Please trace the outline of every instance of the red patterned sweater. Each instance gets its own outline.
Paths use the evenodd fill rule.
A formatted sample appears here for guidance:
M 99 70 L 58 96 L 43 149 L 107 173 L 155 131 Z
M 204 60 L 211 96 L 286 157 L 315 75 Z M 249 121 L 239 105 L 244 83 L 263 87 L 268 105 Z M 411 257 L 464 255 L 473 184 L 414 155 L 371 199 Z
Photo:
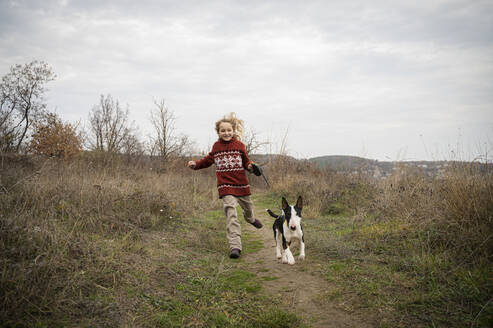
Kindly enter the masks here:
M 243 196 L 250 195 L 250 185 L 245 171 L 251 162 L 247 155 L 245 145 L 240 141 L 233 137 L 230 141 L 225 141 L 220 139 L 214 144 L 210 153 L 206 156 L 196 162 L 195 170 L 208 167 L 215 163 L 216 167 L 217 186 L 220 198 L 226 195 Z

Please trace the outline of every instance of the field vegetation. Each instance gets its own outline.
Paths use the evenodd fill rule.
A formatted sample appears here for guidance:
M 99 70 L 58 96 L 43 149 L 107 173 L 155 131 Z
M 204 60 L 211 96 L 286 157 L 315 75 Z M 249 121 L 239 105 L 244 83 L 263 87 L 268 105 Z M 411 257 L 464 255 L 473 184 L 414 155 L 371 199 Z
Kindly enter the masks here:
M 381 326 L 466 327 L 489 327 L 493 322 L 493 262 L 493 173 L 489 165 L 459 162 L 447 168 L 441 176 L 431 176 L 416 168 L 404 166 L 388 179 L 375 179 L 361 172 L 340 174 L 326 169 L 319 169 L 306 163 L 280 162 L 272 167 L 275 190 L 292 198 L 300 194 L 306 199 L 306 228 L 311 250 L 315 249 L 325 269 L 326 279 L 338 286 L 321 298 L 326 302 L 338 302 L 349 311 L 360 309 L 379 313 Z M 286 175 L 274 172 L 291 172 Z
M 186 158 L 177 158 L 163 166 L 159 160 L 147 157 L 113 155 L 94 152 L 85 152 L 70 160 L 31 156 L 5 155 L 1 156 L 0 205 L 0 320 L 4 327 L 104 326 L 177 327 L 303 327 L 307 324 L 295 314 L 286 310 L 274 296 L 262 293 L 262 281 L 243 264 L 229 260 L 223 219 L 212 170 L 192 172 L 185 167 Z M 280 195 L 292 200 L 300 194 L 305 198 L 304 221 L 310 260 L 319 264 L 330 289 L 322 290 L 317 301 L 321 304 L 335 304 L 348 313 L 372 313 L 381 327 L 488 327 L 493 317 L 493 260 L 493 179 L 491 168 L 478 172 L 473 164 L 451 167 L 446 175 L 431 178 L 411 169 L 385 180 L 376 180 L 363 174 L 342 174 L 291 158 L 279 156 L 263 165 L 273 189 L 267 189 L 263 180 L 251 177 L 257 203 L 274 208 Z M 246 235 L 248 253 L 263 247 L 262 243 Z
M 165 173 L 156 172 L 152 161 L 129 160 L 120 156 L 86 153 L 71 162 L 43 158 L 20 156 L 1 156 L 0 247 L 1 255 L 0 292 L 1 299 L 0 322 L 3 327 L 105 326 L 180 327 L 185 326 L 208 327 L 301 327 L 300 319 L 275 307 L 276 302 L 259 294 L 260 286 L 251 273 L 240 269 L 226 260 L 227 250 L 223 221 L 217 218 L 218 201 L 214 186 L 216 177 L 210 172 L 203 172 L 193 175 L 186 171 L 182 161 L 175 163 L 170 162 Z

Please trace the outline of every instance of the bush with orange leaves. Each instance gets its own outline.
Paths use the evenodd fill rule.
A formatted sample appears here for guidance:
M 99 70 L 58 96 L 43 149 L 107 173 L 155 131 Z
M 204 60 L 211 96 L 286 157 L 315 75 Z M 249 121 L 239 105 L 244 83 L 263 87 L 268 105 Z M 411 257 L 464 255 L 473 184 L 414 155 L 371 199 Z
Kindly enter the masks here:
M 63 122 L 55 113 L 47 113 L 41 121 L 34 123 L 34 133 L 30 145 L 30 150 L 34 153 L 66 159 L 70 158 L 79 153 L 82 149 L 83 138 L 77 130 L 77 127 L 69 123 Z

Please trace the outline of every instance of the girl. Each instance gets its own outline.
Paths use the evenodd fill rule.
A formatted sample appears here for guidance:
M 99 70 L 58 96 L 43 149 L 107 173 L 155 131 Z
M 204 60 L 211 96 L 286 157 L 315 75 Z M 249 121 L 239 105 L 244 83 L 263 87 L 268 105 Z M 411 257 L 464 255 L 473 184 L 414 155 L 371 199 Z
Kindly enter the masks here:
M 188 166 L 192 169 L 196 170 L 208 167 L 215 163 L 216 169 L 217 185 L 219 196 L 222 200 L 227 221 L 227 237 L 230 247 L 230 258 L 234 259 L 239 258 L 242 250 L 241 241 L 241 229 L 237 217 L 236 207 L 238 204 L 242 207 L 245 220 L 258 229 L 262 228 L 262 224 L 258 219 L 254 218 L 253 208 L 253 204 L 250 198 L 250 188 L 248 179 L 245 170 L 252 171 L 252 163 L 247 155 L 245 145 L 240 141 L 243 130 L 243 121 L 237 118 L 235 113 L 231 113 L 215 123 L 215 128 L 220 140 L 215 142 L 210 153 L 203 158 L 197 161 L 189 161 Z

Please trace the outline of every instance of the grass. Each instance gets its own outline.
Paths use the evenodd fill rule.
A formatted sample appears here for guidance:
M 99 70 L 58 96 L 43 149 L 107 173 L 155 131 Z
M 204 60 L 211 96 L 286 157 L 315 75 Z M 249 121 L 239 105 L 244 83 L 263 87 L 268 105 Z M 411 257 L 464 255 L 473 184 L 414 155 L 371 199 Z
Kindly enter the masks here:
M 339 304 L 340 308 L 350 312 L 378 313 L 377 320 L 382 327 L 490 327 L 493 321 L 493 260 L 491 256 L 493 248 L 493 177 L 491 166 L 472 163 L 452 163 L 440 176 L 432 177 L 424 175 L 418 170 L 402 169 L 386 180 L 374 180 L 362 174 L 341 174 L 325 170 L 316 170 L 308 166 L 301 170 L 291 163 L 274 163 L 273 167 L 266 170 L 277 193 L 294 200 L 300 194 L 305 199 L 304 226 L 310 258 L 322 266 L 330 287 L 319 301 Z M 276 196 L 271 193 L 258 203 L 271 203 Z
M 2 157 L 0 183 L 0 320 L 3 327 L 109 326 L 170 327 L 305 327 L 300 318 L 282 310 L 278 302 L 262 292 L 262 282 L 277 279 L 273 276 L 261 277 L 249 270 L 243 259 L 230 262 L 221 202 L 217 197 L 213 172 L 202 171 L 192 174 L 180 165 L 171 165 L 164 170 L 152 170 L 153 162 L 126 161 L 121 158 L 99 158 L 87 154 L 71 163 L 28 157 Z M 377 181 L 360 174 L 342 174 L 314 168 L 305 163 L 274 163 L 265 169 L 275 191 L 256 192 L 254 202 L 257 208 L 270 208 L 277 213 L 276 204 L 282 195 L 293 201 L 300 194 L 304 199 L 303 219 L 309 259 L 326 278 L 327 288 L 318 300 L 322 304 L 335 304 L 346 311 L 375 317 L 381 327 L 490 327 L 493 320 L 493 268 L 491 255 L 493 248 L 493 175 L 489 169 L 478 172 L 472 167 L 452 167 L 440 177 L 427 177 L 415 172 L 402 172 L 386 181 Z M 252 254 L 265 247 L 256 235 L 243 229 L 243 254 Z
M 278 278 L 280 277 L 269 276 L 265 276 L 261 278 L 265 281 L 272 281 L 280 279 Z
M 488 304 L 493 286 L 493 270 L 491 264 L 485 260 L 474 265 L 458 266 L 457 260 L 447 249 L 431 249 L 427 247 L 425 233 L 414 229 L 407 224 L 395 220 L 376 222 L 370 218 L 363 219 L 356 217 L 330 216 L 317 218 L 307 218 L 305 226 L 306 233 L 313 242 L 307 247 L 311 250 L 312 256 L 319 257 L 324 269 L 326 280 L 335 288 L 326 293 L 321 301 L 339 304 L 340 308 L 347 311 L 367 311 L 380 313 L 379 321 L 382 326 L 397 327 L 406 327 L 411 325 L 417 327 L 488 327 L 492 321 L 493 308 Z
M 2 305 L 0 309 L 0 322 L 3 327 L 91 327 L 100 326 L 179 327 L 303 327 L 300 319 L 279 309 L 276 301 L 260 293 L 262 279 L 242 268 L 242 261 L 232 262 L 227 258 L 228 248 L 225 236 L 225 224 L 220 203 L 215 194 L 208 192 L 215 179 L 209 174 L 191 175 L 187 172 L 159 173 L 137 165 L 112 161 L 108 165 L 88 158 L 68 163 L 40 159 L 16 158 L 2 160 L 0 206 L 0 297 Z M 244 252 L 254 252 L 263 247 L 260 241 L 246 234 L 244 240 Z
M 276 169 L 268 173 L 278 194 L 294 199 L 301 194 L 305 199 L 304 226 L 308 236 L 307 245 L 312 257 L 318 259 L 325 271 L 327 279 L 333 287 L 326 295 L 327 303 L 339 297 L 341 308 L 350 311 L 367 311 L 379 314 L 380 324 L 384 326 L 461 327 L 467 326 L 488 327 L 493 320 L 493 309 L 491 295 L 493 291 L 492 267 L 493 233 L 493 209 L 491 199 L 493 192 L 493 177 L 490 166 L 478 168 L 475 164 L 459 163 L 450 166 L 441 176 L 428 177 L 415 170 L 404 170 L 384 181 L 373 180 L 361 174 L 347 174 L 343 175 L 328 171 L 316 171 L 309 167 L 302 170 L 302 174 L 291 164 L 279 163 Z

